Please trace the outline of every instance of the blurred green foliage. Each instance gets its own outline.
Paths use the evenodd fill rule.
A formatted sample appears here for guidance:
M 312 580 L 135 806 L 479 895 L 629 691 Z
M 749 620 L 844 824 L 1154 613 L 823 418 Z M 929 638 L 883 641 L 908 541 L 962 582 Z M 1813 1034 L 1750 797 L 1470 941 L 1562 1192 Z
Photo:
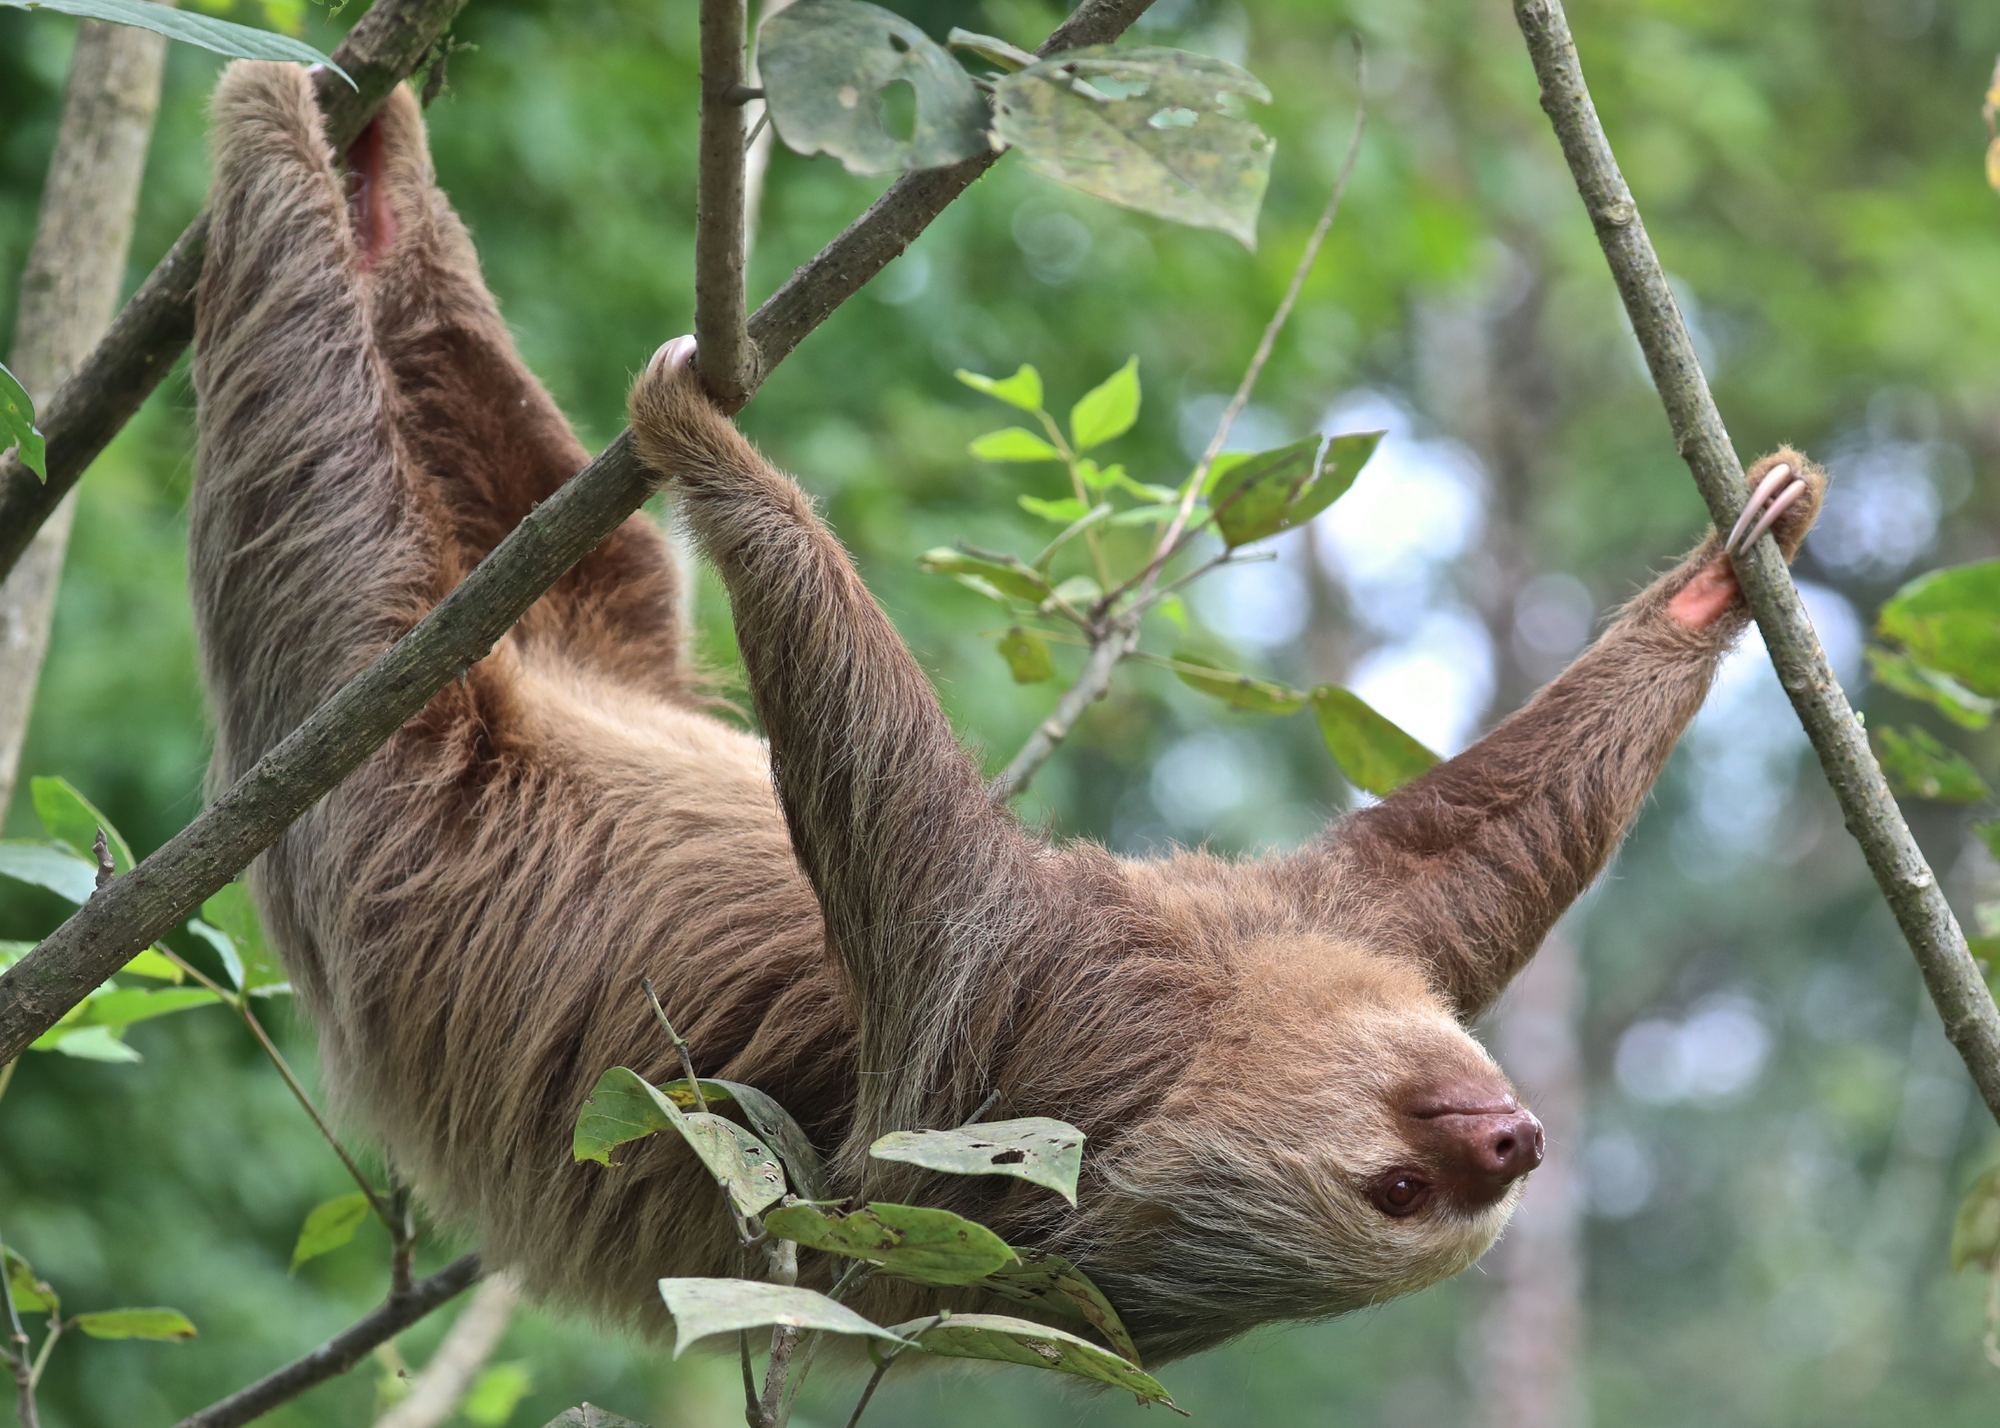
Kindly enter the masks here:
M 1497 351 L 1544 394 L 1520 480 L 1489 461 L 1485 530 L 1463 552 L 1415 571 L 1424 608 L 1470 611 L 1493 635 L 1503 705 L 1537 677 L 1535 626 L 1488 598 L 1507 573 L 1565 577 L 1602 611 L 1698 534 L 1702 519 L 1543 117 L 1507 7 L 1485 0 L 1161 0 L 1134 42 L 1176 44 L 1245 64 L 1275 95 L 1257 119 L 1279 141 L 1258 251 L 1092 202 L 1004 162 L 785 363 L 742 418 L 775 459 L 801 473 L 992 769 L 1043 717 L 1057 684 L 1018 684 L 987 638 L 991 605 L 916 568 L 918 554 L 961 538 L 990 549 L 1030 549 L 1047 531 L 1016 500 L 1069 495 L 1055 467 L 983 466 L 963 454 L 994 413 L 951 375 L 1037 366 L 1052 392 L 1079 393 L 1136 352 L 1148 397 L 1137 426 L 1106 453 L 1144 473 L 1185 471 L 1215 397 L 1230 390 L 1322 203 L 1352 125 L 1351 29 L 1369 41 L 1371 129 L 1347 203 L 1250 413 L 1269 446 L 1307 435 L 1343 393 L 1390 393 L 1422 432 L 1490 448 L 1457 395 L 1470 364 L 1450 334 L 1533 301 L 1539 322 L 1502 331 Z M 1750 661 L 1725 679 L 1613 871 L 1571 919 L 1589 982 L 1581 1029 L 1589 1119 L 1571 1130 L 1589 1203 L 1586 1384 L 1597 1422 L 1620 1424 L 1991 1424 L 2000 1375 L 1980 1357 L 1981 1284 L 1947 1274 L 1954 1208 L 1995 1142 L 1781 698 Z M 2000 554 L 2000 204 L 1983 180 L 1980 104 L 2000 41 L 2000 10 L 1958 0 L 1576 0 L 1571 16 L 1603 114 L 1746 455 L 1790 439 L 1833 464 L 1836 493 L 1798 568 L 1831 645 L 1917 570 Z M 326 1338 L 380 1296 L 387 1243 L 379 1224 L 286 1276 L 305 1212 L 352 1187 L 237 1022 L 213 1008 L 133 1026 L 140 1067 L 29 1056 L 0 1105 L 0 1214 L 9 1237 L 73 1305 L 172 1303 L 201 1327 L 192 1344 L 65 1342 L 42 1391 L 51 1428 L 168 1423 Z M 476 0 L 431 124 L 437 162 L 528 358 L 595 447 L 618 430 L 628 378 L 662 339 L 691 326 L 694 10 L 630 0 Z M 192 400 L 177 373 L 89 473 L 23 774 L 66 776 L 146 853 L 200 806 L 206 740 L 182 562 Z M 1024 800 L 1031 818 L 1135 852 L 1169 835 L 1239 850 L 1298 841 L 1349 800 L 1308 722 L 1233 715 L 1163 670 L 1126 668 Z M 1364 1316 L 1279 1330 L 1165 1371 L 1174 1398 L 1203 1422 L 1477 1423 L 1482 1277 L 1474 1274 Z M 538 1311 L 517 1322 L 476 1421 L 536 1426 L 585 1396 L 661 1428 L 738 1420 L 734 1364 L 644 1348 Z M 0 332 L 5 330 L 55 126 L 72 22 L 0 8 Z M 869 1421 L 966 1427 L 1130 1420 L 1129 1400 L 1066 1396 L 1025 1375 L 891 1377 Z M 765 295 L 883 186 L 782 151 L 773 155 L 750 282 Z M 217 62 L 177 46 L 141 208 L 134 283 L 202 201 L 202 107 Z M 1238 651 L 1243 668 L 1295 685 L 1342 678 L 1372 647 L 1411 635 L 1314 566 L 1303 637 Z M 1916 831 L 1960 906 L 2000 896 L 2000 870 L 1951 805 L 1912 802 Z M 1032 46 L 1059 15 L 1036 0 L 923 1 L 898 7 L 939 39 L 954 24 Z M 1873 722 L 1923 727 L 1994 781 L 2000 737 L 1882 683 L 1864 695 Z M 378 1391 L 367 1368 L 271 1416 L 276 1426 L 365 1423 Z M 0 886 L 0 938 L 37 938 L 66 910 L 53 895 Z M 726 676 L 734 654 L 718 589 L 699 589 L 702 650 Z M 1177 801 L 1176 769 L 1224 750 L 1236 784 Z M 853 1369 L 819 1376 L 799 1421 L 821 1424 L 852 1399 Z M 301 34 L 330 50 L 338 29 L 311 8 Z M 400 1341 L 421 1363 L 445 1316 Z M 34 811 L 17 798 L 6 832 L 36 836 Z M 284 7 L 236 5 L 229 17 L 264 24 Z M 291 1026 L 286 1051 L 309 1064 L 310 1034 Z

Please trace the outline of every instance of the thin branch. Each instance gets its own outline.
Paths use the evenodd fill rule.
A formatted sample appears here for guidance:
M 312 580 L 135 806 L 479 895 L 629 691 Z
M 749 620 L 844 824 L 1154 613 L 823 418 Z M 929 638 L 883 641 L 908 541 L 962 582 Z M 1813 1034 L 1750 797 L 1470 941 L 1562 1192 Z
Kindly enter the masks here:
M 182 1420 L 176 1428 L 239 1428 L 327 1380 L 349 1371 L 372 1351 L 458 1295 L 483 1274 L 480 1258 L 475 1252 L 462 1257 L 435 1274 L 413 1285 L 406 1295 L 393 1295 L 372 1313 L 301 1358 L 224 1399 Z
M 1092 703 L 1105 696 L 1117 664 L 1137 647 L 1139 631 L 1137 621 L 1129 618 L 1116 621 L 1093 645 L 1082 672 L 1001 773 L 988 784 L 988 794 L 997 803 L 1005 803 L 1023 790 Z
M 6 1357 L 17 1387 L 17 1412 L 20 1428 L 40 1428 L 35 1397 L 35 1366 L 30 1354 L 30 1339 L 23 1325 L 11 1288 L 11 1278 L 4 1243 L 0 1241 L 0 1306 L 5 1308 L 5 1320 L 0 1326 L 7 1336 Z
M 209 214 L 204 208 L 157 265 L 88 356 L 39 413 L 38 421 L 47 439 L 48 481 L 42 482 L 15 456 L 0 457 L 0 578 L 11 571 L 38 530 L 100 452 L 132 416 L 193 338 L 195 290 L 208 242 Z M 379 0 L 352 28 L 332 57 L 360 86 L 354 90 L 327 71 L 317 76 L 317 95 L 331 146 L 344 151 L 389 92 L 421 63 L 466 0 Z
M 452 1415 L 477 1375 L 497 1349 L 511 1321 L 520 1293 L 509 1276 L 500 1273 L 483 1281 L 422 1370 L 413 1378 L 408 1394 L 377 1420 L 374 1428 L 436 1428 Z
M 885 1352 L 867 1383 L 845 1428 L 856 1428 L 881 1381 L 889 1368 L 906 1350 L 899 1346 Z M 936 1316 L 910 1337 L 914 1340 L 937 1326 L 949 1317 L 949 1310 Z
M 13 1058 L 93 989 L 235 876 L 294 820 L 357 767 L 440 690 L 488 652 L 543 591 L 607 536 L 652 493 L 653 483 L 633 452 L 629 430 L 527 517 L 436 609 L 269 752 L 214 804 L 134 869 L 98 893 L 34 951 L 0 976 L 0 1064 Z M 769 372 L 814 326 L 886 264 L 970 182 L 939 188 L 927 174 L 907 175 L 757 311 L 749 326 Z M 1045 51 L 1113 40 L 1151 0 L 1086 0 L 1044 45 Z M 432 6 L 455 11 L 457 0 L 432 0 Z
M 1735 570 L 1781 681 L 1813 744 L 1845 817 L 1912 951 L 1950 1038 L 1995 1117 L 2000 1119 L 2000 1016 L 1935 875 L 1917 846 L 1816 637 L 1785 563 L 1771 542 L 1735 557 Z M 1550 117 L 1667 411 L 1677 448 L 1687 463 L 1718 529 L 1727 529 L 1740 513 L 1747 496 L 1743 473 L 1696 357 L 1688 332 L 1589 95 L 1560 0 L 1515 0 L 1514 9 L 1541 85 L 1542 106 Z
M 700 0 L 700 89 L 695 274 L 696 369 L 708 393 L 724 410 L 734 412 L 747 402 L 758 386 L 757 355 L 748 333 L 745 287 L 746 117 L 746 0 Z

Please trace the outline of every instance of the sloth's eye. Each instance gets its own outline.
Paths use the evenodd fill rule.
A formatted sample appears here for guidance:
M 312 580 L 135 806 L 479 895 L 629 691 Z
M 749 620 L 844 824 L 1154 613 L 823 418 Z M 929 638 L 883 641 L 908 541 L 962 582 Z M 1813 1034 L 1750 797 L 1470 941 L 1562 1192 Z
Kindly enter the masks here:
M 1378 1208 L 1387 1215 L 1398 1218 L 1405 1217 L 1419 1208 L 1427 1197 L 1428 1183 L 1412 1174 L 1398 1171 L 1379 1182 L 1373 1197 Z

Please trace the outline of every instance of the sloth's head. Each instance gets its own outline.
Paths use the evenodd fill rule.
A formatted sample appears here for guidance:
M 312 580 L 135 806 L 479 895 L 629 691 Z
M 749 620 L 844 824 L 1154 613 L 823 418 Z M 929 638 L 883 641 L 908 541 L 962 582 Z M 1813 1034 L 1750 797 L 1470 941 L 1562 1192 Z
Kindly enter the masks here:
M 1436 1283 L 1471 1265 L 1498 1237 L 1545 1148 L 1542 1128 L 1486 1053 L 1412 965 L 1345 945 L 1291 945 L 1250 948 L 1234 995 L 1205 1047 L 1193 1048 L 1187 1076 L 1157 1116 L 1126 1138 L 1098 1169 L 1117 1206 L 1082 1230 L 1075 1247 L 1129 1322 L 1150 1360 L 1202 1349 L 1261 1323 L 1340 1314 Z

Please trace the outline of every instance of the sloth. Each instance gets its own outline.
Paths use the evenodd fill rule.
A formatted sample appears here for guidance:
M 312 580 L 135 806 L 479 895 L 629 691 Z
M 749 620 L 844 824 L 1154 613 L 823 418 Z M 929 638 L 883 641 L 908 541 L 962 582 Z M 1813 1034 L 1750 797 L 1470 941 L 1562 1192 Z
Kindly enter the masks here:
M 924 674 L 797 483 L 773 469 L 701 393 L 684 338 L 658 352 L 630 394 L 636 444 L 727 589 L 762 740 L 725 719 L 689 654 L 670 549 L 655 523 L 637 514 L 541 598 L 508 636 L 276 842 L 250 870 L 256 903 L 318 1033 L 329 1094 L 447 1226 L 460 1227 L 542 1299 L 655 1334 L 669 1328 L 656 1278 L 740 1273 L 738 1240 L 711 1181 L 674 1137 L 628 1146 L 618 1168 L 571 1163 L 574 1118 L 600 1073 L 622 1064 L 659 1083 L 680 1072 L 639 988 L 650 977 L 702 1074 L 751 1083 L 789 1108 L 828 1161 L 835 1194 L 941 1205 L 1081 1264 L 1118 1307 L 1149 1363 L 1204 1349 L 1262 1323 L 1333 1315 L 1433 1284 L 1475 1262 L 1503 1227 L 1544 1150 L 1543 1130 L 1469 1030 L 1610 857 L 1748 616 L 1717 534 L 1631 601 L 1568 670 L 1472 747 L 1298 849 L 1237 861 L 1189 849 L 1143 860 L 1041 835 L 991 800 Z M 211 787 L 224 787 L 424 614 L 588 456 L 512 346 L 465 230 L 435 184 L 417 101 L 400 89 L 344 157 L 329 150 L 303 69 L 239 61 L 212 102 L 213 229 L 197 300 L 198 467 L 191 507 L 191 585 L 216 730 Z M 885 1131 L 961 1124 L 997 1097 L 997 1116 L 1057 1116 L 1088 1134 L 1078 1206 L 1017 1179 L 945 1177 L 867 1158 Z M 1825 478 L 1789 449 L 1760 461 L 1739 541 L 1771 532 L 1789 557 L 1814 519 Z M 976 1292 L 877 1282 L 857 1302 L 879 1318 L 977 1304 Z

